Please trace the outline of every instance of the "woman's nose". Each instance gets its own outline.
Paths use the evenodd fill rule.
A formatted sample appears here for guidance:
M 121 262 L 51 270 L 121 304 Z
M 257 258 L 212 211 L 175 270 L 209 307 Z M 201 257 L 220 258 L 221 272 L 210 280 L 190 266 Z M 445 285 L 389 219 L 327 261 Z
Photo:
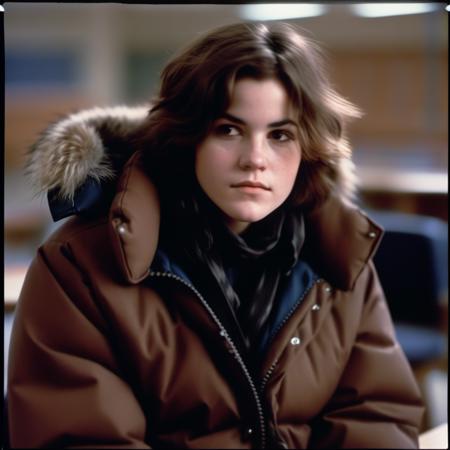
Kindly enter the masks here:
M 248 142 L 243 142 L 240 156 L 239 161 L 239 165 L 242 169 L 247 170 L 265 170 L 266 166 L 266 154 L 265 143 L 263 139 L 254 138 L 247 141 Z

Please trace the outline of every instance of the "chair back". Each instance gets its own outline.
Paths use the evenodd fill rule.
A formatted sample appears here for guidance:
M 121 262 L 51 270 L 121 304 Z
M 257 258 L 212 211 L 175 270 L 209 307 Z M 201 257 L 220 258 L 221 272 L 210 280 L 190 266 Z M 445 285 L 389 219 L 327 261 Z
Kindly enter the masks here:
M 448 224 L 440 219 L 427 216 L 372 210 L 367 213 L 385 229 L 385 235 L 374 258 L 374 262 L 378 272 L 386 297 L 394 321 L 433 327 L 437 325 L 440 318 L 440 302 L 446 294 L 448 289 Z

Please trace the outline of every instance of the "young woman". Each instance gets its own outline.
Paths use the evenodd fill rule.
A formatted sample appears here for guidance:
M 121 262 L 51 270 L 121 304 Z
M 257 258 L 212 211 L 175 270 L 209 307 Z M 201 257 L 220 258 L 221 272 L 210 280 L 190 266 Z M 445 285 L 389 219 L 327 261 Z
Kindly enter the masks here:
M 352 203 L 353 184 L 351 154 L 345 135 L 345 122 L 359 113 L 330 87 L 317 46 L 289 26 L 240 23 L 211 31 L 179 54 L 163 70 L 159 94 L 150 108 L 96 109 L 75 114 L 51 126 L 33 147 L 27 169 L 40 190 L 47 190 L 54 219 L 75 214 L 41 246 L 29 270 L 17 308 L 10 353 L 8 398 L 11 444 L 20 447 L 159 448 L 415 448 L 423 410 L 419 391 L 406 359 L 395 338 L 392 323 L 371 258 L 381 237 L 381 229 Z

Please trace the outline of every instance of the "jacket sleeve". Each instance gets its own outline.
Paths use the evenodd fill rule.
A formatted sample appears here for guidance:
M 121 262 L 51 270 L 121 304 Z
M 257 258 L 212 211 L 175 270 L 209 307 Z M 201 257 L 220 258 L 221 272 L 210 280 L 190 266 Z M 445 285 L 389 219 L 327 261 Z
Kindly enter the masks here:
M 365 299 L 358 329 L 348 362 L 333 396 L 321 414 L 312 425 L 311 448 L 418 448 L 418 433 L 424 409 L 422 403 L 420 392 L 409 364 L 395 337 L 394 328 L 379 280 L 371 261 L 356 283 L 364 284 Z
M 146 420 L 142 408 L 126 380 L 115 355 L 113 335 L 93 297 L 81 271 L 64 255 L 60 244 L 51 243 L 40 249 L 27 274 L 18 303 L 13 327 L 8 368 L 8 415 L 11 447 L 20 448 L 150 448 L 145 442 Z

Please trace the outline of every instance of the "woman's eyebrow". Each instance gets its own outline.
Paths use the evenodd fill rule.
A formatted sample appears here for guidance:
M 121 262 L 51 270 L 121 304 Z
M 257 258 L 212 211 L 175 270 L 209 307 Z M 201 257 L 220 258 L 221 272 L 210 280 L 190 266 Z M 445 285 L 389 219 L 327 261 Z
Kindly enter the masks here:
M 296 127 L 297 125 L 294 120 L 287 118 L 268 124 L 268 128 L 273 128 L 282 126 L 287 125 L 292 125 Z M 223 113 L 221 117 L 229 120 L 235 123 L 241 124 L 242 125 L 246 125 L 246 122 L 242 119 L 228 113 Z
M 235 116 L 228 113 L 223 113 L 221 117 L 219 118 L 224 118 L 236 123 L 243 125 L 246 125 L 245 121 Z

